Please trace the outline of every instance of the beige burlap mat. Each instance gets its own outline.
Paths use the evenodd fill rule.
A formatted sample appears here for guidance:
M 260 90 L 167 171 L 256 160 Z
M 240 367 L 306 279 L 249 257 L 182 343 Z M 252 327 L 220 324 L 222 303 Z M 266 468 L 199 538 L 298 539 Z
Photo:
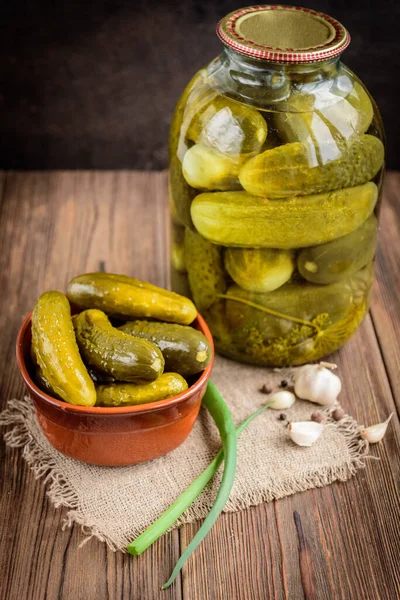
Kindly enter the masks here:
M 5 441 L 10 446 L 23 448 L 23 455 L 37 478 L 42 477 L 47 485 L 47 494 L 56 507 L 63 506 L 68 508 L 64 526 L 70 526 L 75 522 L 81 525 L 85 536 L 83 543 L 94 536 L 114 550 L 123 550 L 130 541 L 158 517 L 208 464 L 219 448 L 218 433 L 208 414 L 203 408 L 192 432 L 182 445 L 165 457 L 132 467 L 100 467 L 87 465 L 68 458 L 54 450 L 42 434 L 29 399 L 9 401 L 7 409 L 0 415 L 0 424 L 11 426 L 5 434 Z M 339 423 L 332 420 L 326 410 L 327 423 L 322 435 L 312 448 L 302 448 L 294 445 L 287 436 L 286 423 L 279 419 L 279 411 L 265 410 L 243 433 L 239 440 L 237 476 L 225 511 L 234 511 L 316 487 L 324 486 L 336 480 L 345 481 L 360 468 L 368 451 L 368 444 L 359 438 L 359 425 L 347 414 Z M 242 365 L 218 357 L 211 378 L 227 401 L 237 424 L 266 402 L 267 397 L 258 391 L 262 384 L 277 385 L 286 374 Z M 197 500 L 183 515 L 176 526 L 204 517 L 212 504 L 220 478 L 220 472 Z M 291 421 L 308 420 L 317 405 L 298 400 L 291 409 L 284 411 Z

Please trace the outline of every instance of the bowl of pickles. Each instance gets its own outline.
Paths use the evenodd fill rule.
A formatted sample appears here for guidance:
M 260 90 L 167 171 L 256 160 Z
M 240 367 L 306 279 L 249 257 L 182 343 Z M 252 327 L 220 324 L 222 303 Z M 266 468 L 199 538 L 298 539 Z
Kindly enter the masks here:
M 130 465 L 156 458 L 176 448 L 189 434 L 195 422 L 212 368 L 214 352 L 212 336 L 205 322 L 191 301 L 175 293 L 127 276 L 99 272 L 79 275 L 69 282 L 66 294 L 56 291 L 48 291 L 41 295 L 30 314 L 25 318 L 18 335 L 16 349 L 18 365 L 29 394 L 34 404 L 38 420 L 47 439 L 58 450 L 69 457 L 91 464 L 114 466 Z

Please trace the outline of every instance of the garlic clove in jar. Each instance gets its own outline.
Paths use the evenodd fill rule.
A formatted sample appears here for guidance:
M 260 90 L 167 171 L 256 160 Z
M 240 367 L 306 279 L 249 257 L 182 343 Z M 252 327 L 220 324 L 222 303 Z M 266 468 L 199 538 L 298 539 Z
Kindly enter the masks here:
M 300 398 L 322 405 L 328 406 L 333 404 L 336 400 L 341 390 L 341 382 L 340 378 L 324 365 L 328 363 L 314 364 L 303 366 L 296 370 L 294 389 L 296 395 Z
M 376 443 L 382 440 L 386 432 L 389 423 L 394 413 L 391 413 L 387 420 L 381 423 L 362 429 L 360 433 L 361 438 L 368 441 L 370 443 Z
M 285 391 L 281 390 L 283 391 L 278 391 L 270 395 L 268 399 L 268 404 L 270 409 L 277 410 L 287 409 L 292 407 L 296 400 L 295 395 L 289 391 Z
M 309 447 L 313 445 L 317 440 L 320 436 L 324 428 L 323 424 L 311 421 L 304 422 L 293 422 L 289 423 L 287 430 L 289 436 L 293 442 L 300 446 Z

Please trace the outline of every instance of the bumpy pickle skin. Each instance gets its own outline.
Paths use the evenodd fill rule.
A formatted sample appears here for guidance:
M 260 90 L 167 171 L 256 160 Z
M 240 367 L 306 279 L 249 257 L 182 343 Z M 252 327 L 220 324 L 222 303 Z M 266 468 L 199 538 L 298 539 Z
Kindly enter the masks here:
M 192 203 L 191 212 L 193 221 L 199 234 L 213 243 L 228 246 L 263 248 L 292 249 L 318 245 L 346 235 L 360 226 L 371 214 L 376 204 L 378 196 L 378 188 L 372 181 L 363 185 L 339 190 L 329 193 L 295 197 L 281 200 L 271 200 L 253 196 L 245 192 L 220 192 L 199 194 Z M 197 260 L 193 254 L 193 262 Z M 192 279 L 195 286 L 194 275 Z
M 360 227 L 348 235 L 325 244 L 302 250 L 299 254 L 297 260 L 297 266 L 300 273 L 306 280 L 316 284 L 330 284 L 345 279 L 371 262 L 376 252 L 378 225 L 375 215 L 371 215 Z
M 238 286 L 247 291 L 262 293 L 273 291 L 283 285 L 291 278 L 294 268 L 294 254 L 289 250 L 265 249 L 247 248 L 227 248 L 224 255 L 224 262 L 226 270 Z
M 221 153 L 231 155 L 249 154 L 258 152 L 266 139 L 268 130 L 266 122 L 257 110 L 223 96 L 215 96 L 195 113 L 188 127 L 186 134 L 187 138 L 193 141 L 213 148 Z
M 317 194 L 359 185 L 372 179 L 383 165 L 384 157 L 384 148 L 382 142 L 376 137 L 366 134 L 354 138 L 347 144 L 333 142 L 325 146 L 329 151 L 323 162 L 317 157 L 311 145 L 305 142 L 292 142 L 267 151 L 249 160 L 240 171 L 239 180 L 244 189 L 251 194 L 258 196 L 266 196 L 270 198 L 281 198 L 296 195 Z
M 234 156 L 226 154 L 222 154 L 217 151 L 202 144 L 196 144 L 187 151 L 184 156 L 182 166 L 182 173 L 187 183 L 193 187 L 202 190 L 233 190 L 241 188 L 238 177 L 241 168 L 249 158 L 244 155 Z
M 233 330 L 239 330 L 241 334 L 253 326 L 259 328 L 268 339 L 287 335 L 297 324 L 304 325 L 311 322 L 313 318 L 322 313 L 329 313 L 329 322 L 336 322 L 345 316 L 350 309 L 352 296 L 349 285 L 318 286 L 310 284 L 294 283 L 289 283 L 272 292 L 263 294 L 247 292 L 235 285 L 230 286 L 227 292 L 226 307 L 228 323 Z M 259 310 L 258 306 L 264 307 L 267 311 Z
M 146 339 L 156 345 L 162 352 L 165 362 L 165 370 L 169 372 L 176 372 L 184 376 L 193 375 L 198 373 L 205 369 L 210 362 L 212 355 L 212 350 L 210 345 L 203 333 L 191 327 L 173 324 L 157 322 L 151 322 L 143 320 L 130 321 L 119 327 L 120 330 L 136 338 Z
M 219 293 L 224 293 L 226 289 L 226 285 L 221 257 L 221 249 L 214 245 L 197 233 L 187 229 L 185 233 L 185 257 L 189 282 L 193 299 L 196 306 L 200 312 L 208 309 L 215 301 Z
M 250 294 L 235 286 L 228 289 L 227 312 L 228 322 L 232 332 L 232 338 L 229 344 L 216 340 L 216 350 L 229 357 L 244 362 L 268 366 L 278 366 L 297 365 L 319 359 L 341 347 L 353 334 L 361 323 L 368 309 L 373 269 L 371 264 L 343 282 L 324 286 L 287 284 L 275 292 L 267 294 Z
M 97 400 L 96 405 L 105 407 L 110 406 L 118 407 L 125 406 L 139 405 L 158 401 L 180 394 L 188 388 L 188 384 L 182 376 L 177 373 L 164 373 L 153 382 L 141 384 L 125 383 L 117 383 L 106 385 L 101 385 L 97 387 Z
M 94 406 L 96 399 L 96 393 L 94 385 L 86 369 L 79 352 L 75 336 L 71 315 L 70 305 L 65 295 L 57 291 L 45 292 L 37 301 L 32 314 L 32 348 L 38 365 L 43 376 L 57 396 L 71 404 L 86 406 Z
M 151 318 L 188 325 L 197 317 L 197 310 L 191 301 L 185 297 L 143 281 L 123 275 L 98 272 L 80 275 L 71 280 L 67 289 L 67 295 L 70 301 L 82 309 L 95 308 L 103 311 L 107 314 L 125 318 Z
M 114 377 L 119 381 L 136 382 L 154 381 L 163 371 L 164 365 L 164 359 L 158 347 L 144 339 L 136 339 L 112 326 L 106 314 L 96 309 L 89 309 L 73 317 L 76 338 L 81 355 L 87 364 L 98 371 Z

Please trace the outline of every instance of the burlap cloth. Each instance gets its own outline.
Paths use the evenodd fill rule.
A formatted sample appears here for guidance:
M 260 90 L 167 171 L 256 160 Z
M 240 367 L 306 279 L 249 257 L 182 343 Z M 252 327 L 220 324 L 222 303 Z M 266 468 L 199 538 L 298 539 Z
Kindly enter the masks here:
M 63 506 L 68 508 L 64 526 L 70 526 L 75 522 L 81 525 L 84 533 L 83 543 L 94 536 L 115 550 L 121 550 L 161 514 L 210 462 L 219 448 L 218 433 L 207 412 L 203 408 L 191 434 L 181 446 L 166 456 L 143 464 L 130 467 L 100 467 L 87 465 L 66 457 L 59 453 L 47 442 L 37 422 L 31 401 L 27 398 L 9 401 L 7 409 L 0 415 L 0 424 L 11 426 L 5 435 L 5 441 L 10 446 L 23 448 L 23 455 L 37 478 L 42 477 L 47 485 L 47 494 L 56 507 Z M 326 410 L 327 423 L 322 435 L 312 448 L 297 447 L 288 437 L 285 422 L 279 419 L 280 412 L 268 409 L 255 419 L 243 433 L 238 443 L 238 465 L 235 483 L 225 511 L 234 511 L 316 487 L 324 486 L 336 480 L 345 481 L 361 467 L 369 445 L 359 438 L 359 425 L 348 415 L 336 423 Z M 230 407 L 236 424 L 267 402 L 267 397 L 258 391 L 264 382 L 276 387 L 283 378 L 290 378 L 290 373 L 245 366 L 218 357 L 211 377 Z M 197 500 L 183 515 L 176 526 L 204 517 L 212 504 L 220 478 L 220 472 Z M 308 402 L 298 400 L 292 408 L 284 411 L 291 421 L 308 420 L 317 406 Z

